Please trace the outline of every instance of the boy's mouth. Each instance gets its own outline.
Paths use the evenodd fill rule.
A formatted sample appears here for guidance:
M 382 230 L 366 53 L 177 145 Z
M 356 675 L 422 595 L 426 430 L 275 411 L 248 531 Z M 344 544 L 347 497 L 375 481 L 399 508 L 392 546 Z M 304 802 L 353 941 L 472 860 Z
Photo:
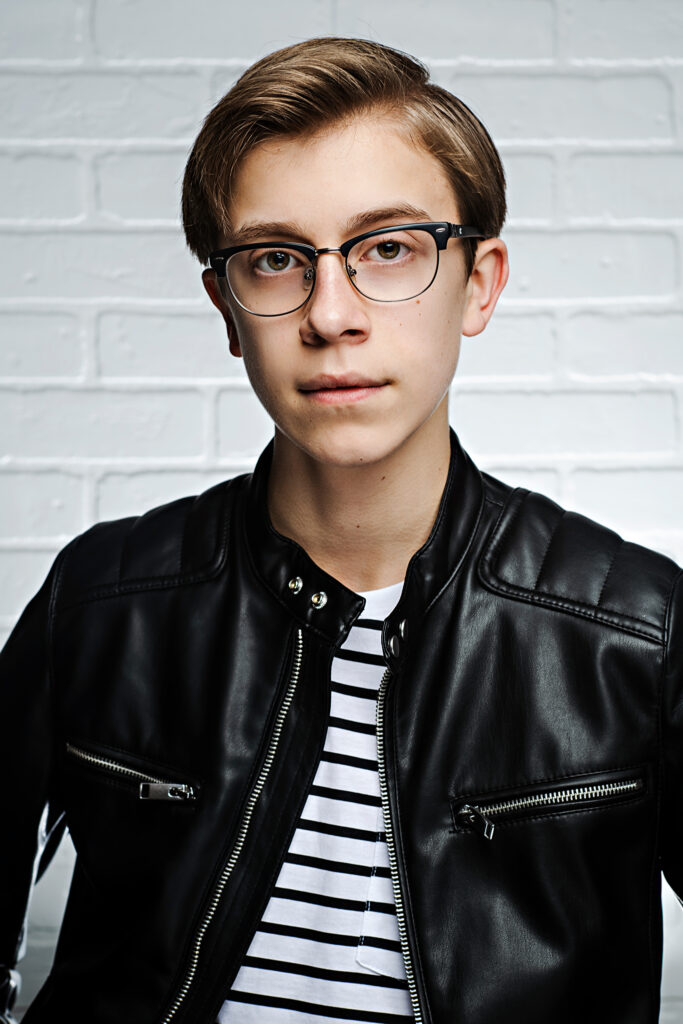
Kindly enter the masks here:
M 353 374 L 333 375 L 321 374 L 305 382 L 299 386 L 299 391 L 314 401 L 326 404 L 340 404 L 362 400 L 378 393 L 387 385 L 387 381 L 379 381 L 361 375 Z

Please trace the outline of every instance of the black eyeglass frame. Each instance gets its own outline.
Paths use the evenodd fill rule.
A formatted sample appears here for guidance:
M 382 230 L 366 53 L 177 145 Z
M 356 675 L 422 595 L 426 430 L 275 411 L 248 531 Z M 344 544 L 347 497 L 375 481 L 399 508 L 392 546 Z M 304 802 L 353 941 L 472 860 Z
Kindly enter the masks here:
M 325 247 L 318 249 L 306 243 L 290 242 L 258 242 L 241 244 L 214 251 L 209 256 L 209 264 L 219 277 L 223 277 L 235 300 L 241 308 L 252 315 L 263 317 L 285 316 L 302 308 L 312 295 L 315 283 L 316 260 L 319 255 L 336 252 L 342 255 L 347 276 L 358 293 L 374 302 L 393 302 L 408 301 L 419 296 L 429 289 L 437 276 L 439 265 L 439 252 L 445 250 L 450 238 L 475 238 L 482 239 L 487 237 L 477 227 L 460 225 L 449 222 L 420 222 L 395 225 L 367 231 L 344 242 L 338 247 Z M 365 294 L 354 281 L 356 271 L 346 263 L 349 252 L 361 241 L 373 237 L 404 230 L 423 230 L 431 235 L 436 245 L 437 258 L 434 273 L 428 284 L 420 291 L 403 299 L 376 299 Z M 256 313 L 242 304 L 232 290 L 227 273 L 227 265 L 230 258 L 239 252 L 261 249 L 277 250 L 282 248 L 297 251 L 309 258 L 313 275 L 311 287 L 307 295 L 299 305 L 282 313 Z

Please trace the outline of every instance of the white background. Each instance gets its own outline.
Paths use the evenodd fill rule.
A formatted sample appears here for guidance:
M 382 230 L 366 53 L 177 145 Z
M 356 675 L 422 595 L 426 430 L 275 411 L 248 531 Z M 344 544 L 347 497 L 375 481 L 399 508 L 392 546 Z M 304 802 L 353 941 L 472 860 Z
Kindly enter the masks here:
M 178 223 L 179 183 L 189 146 L 210 106 L 253 59 L 281 45 L 319 34 L 361 35 L 399 46 L 426 60 L 438 82 L 458 93 L 483 118 L 500 147 L 509 178 L 511 282 L 493 323 L 482 337 L 466 340 L 452 403 L 452 421 L 479 464 L 509 481 L 532 486 L 636 539 L 683 559 L 683 309 L 681 267 L 683 228 L 683 3 L 679 0 L 311 0 L 305 3 L 262 0 L 248 5 L 222 0 L 2 0 L 0 46 L 0 423 L 0 628 L 5 635 L 63 543 L 95 520 L 134 513 L 247 468 L 270 434 L 269 422 L 250 393 L 240 365 L 227 354 L 220 326 L 200 287 L 199 268 L 185 251 Z M 66 844 L 34 897 L 25 997 L 30 997 L 49 961 L 71 864 Z M 683 914 L 668 896 L 663 1021 L 683 1023 Z

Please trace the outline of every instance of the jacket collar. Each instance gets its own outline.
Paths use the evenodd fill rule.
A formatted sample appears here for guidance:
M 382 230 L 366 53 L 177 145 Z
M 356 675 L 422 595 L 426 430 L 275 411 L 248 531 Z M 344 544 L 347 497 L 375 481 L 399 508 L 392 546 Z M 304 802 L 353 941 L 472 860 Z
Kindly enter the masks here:
M 298 544 L 278 533 L 271 524 L 267 509 L 267 485 L 273 450 L 272 441 L 262 454 L 249 481 L 245 511 L 245 526 L 249 553 L 256 572 L 264 584 L 300 625 L 315 632 L 335 645 L 342 642 L 354 621 L 362 612 L 365 601 L 318 566 Z M 479 471 L 461 447 L 455 433 L 451 430 L 451 453 L 448 475 L 434 525 L 426 542 L 412 557 L 399 603 L 385 622 L 383 638 L 386 656 L 390 663 L 399 658 L 420 620 L 460 568 L 475 533 L 483 504 L 483 484 Z

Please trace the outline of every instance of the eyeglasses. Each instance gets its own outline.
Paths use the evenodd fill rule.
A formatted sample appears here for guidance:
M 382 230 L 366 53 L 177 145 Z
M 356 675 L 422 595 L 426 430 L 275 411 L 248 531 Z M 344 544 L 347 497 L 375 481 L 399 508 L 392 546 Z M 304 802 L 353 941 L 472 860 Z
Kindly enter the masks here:
M 215 251 L 209 256 L 209 263 L 219 277 L 224 277 L 236 302 L 249 313 L 263 317 L 284 315 L 300 308 L 308 301 L 315 285 L 317 260 L 320 254 L 340 253 L 349 279 L 354 288 L 365 297 L 377 302 L 398 302 L 417 297 L 431 286 L 438 271 L 440 251 L 445 251 L 449 238 L 484 238 L 478 228 L 443 222 L 429 222 L 400 225 L 369 231 L 348 240 L 338 247 L 317 249 L 310 245 L 301 243 L 261 242 L 239 245 Z

